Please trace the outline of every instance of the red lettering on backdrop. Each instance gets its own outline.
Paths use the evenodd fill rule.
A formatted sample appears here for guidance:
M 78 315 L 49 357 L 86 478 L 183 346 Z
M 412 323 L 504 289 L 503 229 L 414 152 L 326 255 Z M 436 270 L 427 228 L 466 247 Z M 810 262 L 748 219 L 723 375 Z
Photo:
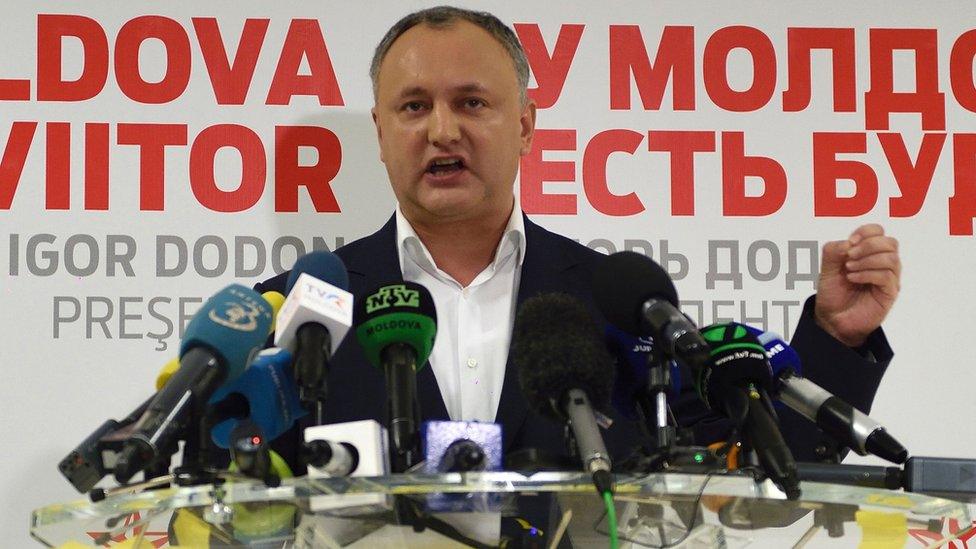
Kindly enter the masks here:
M 48 122 L 46 126 L 46 148 L 45 177 L 46 181 L 45 208 L 51 210 L 67 210 L 70 206 L 70 124 L 66 122 Z
M 96 96 L 104 87 L 108 73 L 108 42 L 105 34 L 98 22 L 90 18 L 74 15 L 59 15 L 39 14 L 37 20 L 37 101 L 83 101 Z M 62 80 L 62 50 L 64 37 L 75 37 L 81 41 L 83 54 L 82 73 L 76 80 L 70 81 Z
M 901 134 L 891 133 L 879 133 L 878 137 L 902 196 L 889 198 L 889 212 L 892 217 L 910 217 L 916 215 L 921 209 L 932 181 L 933 175 L 946 139 L 946 133 L 925 133 L 920 145 L 917 159 L 913 162 Z
M 259 136 L 252 130 L 243 126 L 232 124 L 218 124 L 205 129 L 196 137 L 191 148 L 189 164 L 190 183 L 194 195 L 200 204 L 211 210 L 221 212 L 238 212 L 246 210 L 255 205 L 261 197 L 265 186 L 267 163 L 263 144 Z M 218 150 L 225 147 L 235 148 L 241 156 L 241 180 L 236 190 L 225 191 L 218 188 L 215 176 L 215 157 Z
M 534 134 L 531 151 L 520 159 L 520 200 L 523 211 L 530 214 L 577 214 L 577 198 L 575 194 L 545 194 L 543 187 L 544 182 L 575 182 L 575 164 L 571 161 L 545 161 L 542 157 L 544 151 L 576 151 L 576 131 L 571 129 L 537 129 Z
M 0 210 L 9 210 L 16 190 L 22 174 L 28 152 L 37 126 L 37 122 L 29 122 L 19 121 L 12 124 L 0 163 Z
M 237 50 L 232 63 L 227 53 L 216 18 L 191 18 L 194 27 L 215 96 L 218 105 L 240 105 L 244 104 L 255 70 L 257 62 L 270 19 L 247 19 L 241 33 Z
M 747 156 L 744 151 L 744 132 L 722 132 L 723 211 L 725 216 L 766 216 L 776 212 L 784 205 L 787 194 L 787 179 L 785 171 L 779 163 L 772 158 L 757 156 Z M 746 194 L 745 183 L 747 176 L 763 180 L 763 193 L 757 196 Z
M 85 128 L 85 210 L 107 210 L 109 203 L 108 195 L 109 181 L 109 123 L 86 123 Z
M 15 101 L 26 101 L 30 99 L 30 80 L 22 79 L 0 79 L 0 100 Z
M 339 213 L 341 210 L 331 188 L 331 182 L 337 174 L 341 165 L 342 153 L 341 144 L 337 136 L 326 128 L 311 126 L 277 126 L 275 130 L 275 212 L 298 212 L 298 188 L 303 185 L 308 192 L 317 213 Z M 312 165 L 300 165 L 299 158 L 300 147 L 309 147 L 317 149 L 318 161 Z
M 187 124 L 119 124 L 117 128 L 117 140 L 119 144 L 140 146 L 140 211 L 160 211 L 164 210 L 165 146 L 185 146 L 187 142 Z
M 602 214 L 614 216 L 631 216 L 642 212 L 645 208 L 637 195 L 633 192 L 623 195 L 617 195 L 610 191 L 607 179 L 607 165 L 610 155 L 615 152 L 623 152 L 633 155 L 643 140 L 643 134 L 631 130 L 614 129 L 601 132 L 594 136 L 587 145 L 584 154 L 582 170 L 584 191 L 590 204 Z
M 318 21 L 313 19 L 296 19 L 291 22 L 266 101 L 267 105 L 288 105 L 292 97 L 296 95 L 317 96 L 321 106 L 340 106 L 344 105 L 336 77 Z M 307 60 L 310 74 L 306 75 L 299 74 L 303 57 Z
M 667 83 L 673 76 L 672 107 L 676 110 L 695 110 L 695 61 L 694 28 L 689 26 L 668 26 L 663 30 L 655 61 L 651 65 L 640 27 L 635 25 L 611 25 L 609 32 L 609 61 L 610 109 L 615 110 L 629 110 L 631 106 L 631 85 L 630 76 L 632 72 L 644 110 L 659 110 L 662 102 Z
M 771 41 L 763 32 L 756 28 L 744 26 L 732 26 L 720 29 L 713 34 L 706 44 L 704 52 L 703 69 L 705 89 L 715 105 L 727 111 L 746 112 L 758 110 L 769 102 L 774 91 L 776 79 L 776 65 L 775 52 Z M 749 88 L 742 91 L 734 90 L 728 83 L 728 57 L 732 50 L 740 48 L 747 50 L 751 57 L 753 78 Z
M 562 25 L 551 56 L 549 54 L 538 24 L 514 24 L 514 28 L 525 51 L 532 73 L 535 77 L 537 86 L 528 90 L 528 96 L 535 101 L 538 108 L 543 109 L 551 107 L 556 103 L 561 93 L 584 30 L 584 25 Z
M 189 38 L 181 25 L 172 19 L 158 16 L 141 16 L 133 19 L 124 24 L 119 31 L 115 45 L 115 72 L 118 85 L 123 94 L 136 102 L 150 104 L 161 104 L 170 102 L 182 95 L 188 85 L 191 67 Z M 144 41 L 155 38 L 162 42 L 166 52 L 166 73 L 159 82 L 148 82 L 141 77 L 139 66 L 139 51 Z
M 870 166 L 860 161 L 837 159 L 837 153 L 866 153 L 866 133 L 817 132 L 813 134 L 814 215 L 818 217 L 827 216 L 850 217 L 862 215 L 871 211 L 875 205 L 878 197 L 878 178 Z M 853 182 L 855 191 L 851 196 L 845 197 L 838 196 L 837 185 L 838 180 L 848 180 Z
M 696 152 L 715 152 L 715 133 L 707 131 L 648 131 L 648 150 L 654 152 L 670 152 L 671 196 L 671 214 L 675 216 L 691 216 L 695 214 L 694 173 L 694 156 Z

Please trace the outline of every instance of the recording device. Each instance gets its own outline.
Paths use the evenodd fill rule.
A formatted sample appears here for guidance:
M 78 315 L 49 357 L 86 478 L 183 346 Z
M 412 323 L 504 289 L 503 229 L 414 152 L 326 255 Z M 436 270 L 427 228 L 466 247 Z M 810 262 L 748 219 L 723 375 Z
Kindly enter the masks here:
M 290 429 L 297 420 L 309 413 L 302 405 L 292 373 L 292 355 L 287 350 L 276 347 L 262 350 L 244 372 L 235 380 L 219 388 L 210 399 L 211 407 L 209 412 L 215 424 L 211 430 L 211 438 L 218 447 L 229 448 L 231 443 L 231 434 L 240 423 L 252 421 L 268 440 L 274 440 Z
M 162 454 L 162 450 L 172 447 L 181 436 L 192 416 L 201 417 L 206 400 L 225 381 L 236 379 L 243 371 L 249 360 L 263 345 L 271 322 L 271 308 L 259 294 L 241 285 L 233 284 L 214 295 L 204 304 L 188 325 L 181 347 L 180 367 L 153 399 L 125 442 L 114 468 L 115 478 L 123 484 Z
M 526 403 L 537 413 L 558 422 L 568 422 L 576 441 L 576 448 L 585 470 L 593 475 L 593 479 L 599 493 L 611 491 L 611 461 L 595 418 L 593 408 L 604 408 L 608 405 L 614 374 L 613 361 L 604 345 L 598 328 L 585 307 L 576 299 L 565 294 L 549 293 L 528 298 L 520 307 L 516 317 L 512 341 L 512 355 Z
M 317 425 L 324 421 L 321 404 L 326 397 L 329 363 L 333 354 L 352 325 L 353 296 L 348 291 L 348 274 L 340 258 L 331 252 L 322 250 L 306 254 L 298 259 L 290 272 L 286 286 L 288 294 L 279 314 L 275 342 L 276 346 L 289 349 L 294 357 L 294 376 L 302 403 L 309 409 L 315 411 Z
M 697 387 L 700 397 L 709 408 L 720 410 L 742 428 L 764 471 L 791 501 L 797 499 L 800 494 L 796 463 L 779 429 L 768 393 L 772 388 L 772 375 L 765 348 L 758 341 L 743 325 L 732 323 L 708 326 L 700 332 L 711 347 L 710 365 L 697 372 Z
M 685 363 L 694 370 L 706 366 L 710 349 L 692 322 L 679 311 L 677 292 L 668 274 L 655 262 L 646 256 L 633 252 L 626 251 L 609 255 L 598 264 L 594 272 L 593 287 L 595 300 L 603 315 L 614 325 L 635 336 L 650 336 L 667 356 Z
M 355 311 L 356 335 L 370 363 L 384 371 L 388 398 L 388 411 L 392 458 L 395 472 L 403 472 L 417 462 L 420 450 L 418 429 L 420 413 L 416 397 L 416 370 L 424 366 L 432 350 L 436 333 L 436 311 L 432 296 L 422 285 L 411 282 L 382 285 L 367 293 L 367 297 L 356 304 Z
M 798 355 L 779 335 L 769 332 L 762 332 L 746 325 L 747 330 L 754 334 L 767 351 L 774 376 L 774 395 L 789 407 L 813 422 L 826 433 L 842 444 L 848 446 L 860 455 L 872 454 L 894 463 L 904 463 L 909 455 L 907 449 L 886 431 L 883 426 L 868 416 L 801 375 L 801 363 Z

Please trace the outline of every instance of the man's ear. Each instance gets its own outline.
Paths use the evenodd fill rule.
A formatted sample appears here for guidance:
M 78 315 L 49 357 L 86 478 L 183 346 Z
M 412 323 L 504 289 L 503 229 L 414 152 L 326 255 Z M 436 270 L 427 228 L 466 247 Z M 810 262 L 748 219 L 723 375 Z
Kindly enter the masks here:
M 520 119 L 521 129 L 520 135 L 521 139 L 521 143 L 520 154 L 524 156 L 531 151 L 536 119 L 536 104 L 532 99 L 528 99 L 522 111 Z
M 380 154 L 380 161 L 385 163 L 385 160 L 383 156 L 382 135 L 382 131 L 380 125 L 378 121 L 378 117 L 375 105 L 371 110 L 371 115 L 373 123 L 376 131 L 377 141 L 379 146 Z

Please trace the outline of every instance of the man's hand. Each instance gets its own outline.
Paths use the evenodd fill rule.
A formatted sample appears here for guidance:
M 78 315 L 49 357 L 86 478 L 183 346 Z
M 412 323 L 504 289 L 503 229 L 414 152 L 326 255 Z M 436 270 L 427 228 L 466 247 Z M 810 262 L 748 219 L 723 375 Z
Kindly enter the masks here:
M 823 249 L 815 311 L 816 322 L 824 330 L 849 347 L 857 347 L 863 344 L 870 333 L 879 327 L 896 300 L 900 287 L 901 262 L 899 257 L 897 240 L 884 234 L 884 230 L 879 224 L 867 224 L 856 229 L 846 241 L 834 241 L 826 243 Z

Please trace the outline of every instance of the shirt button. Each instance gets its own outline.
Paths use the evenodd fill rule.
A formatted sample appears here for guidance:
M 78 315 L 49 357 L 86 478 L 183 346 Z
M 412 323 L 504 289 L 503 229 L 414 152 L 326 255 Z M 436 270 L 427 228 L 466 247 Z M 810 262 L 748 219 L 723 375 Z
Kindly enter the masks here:
M 467 366 L 470 368 L 476 368 L 478 363 L 476 359 L 474 358 L 471 358 L 467 359 Z

